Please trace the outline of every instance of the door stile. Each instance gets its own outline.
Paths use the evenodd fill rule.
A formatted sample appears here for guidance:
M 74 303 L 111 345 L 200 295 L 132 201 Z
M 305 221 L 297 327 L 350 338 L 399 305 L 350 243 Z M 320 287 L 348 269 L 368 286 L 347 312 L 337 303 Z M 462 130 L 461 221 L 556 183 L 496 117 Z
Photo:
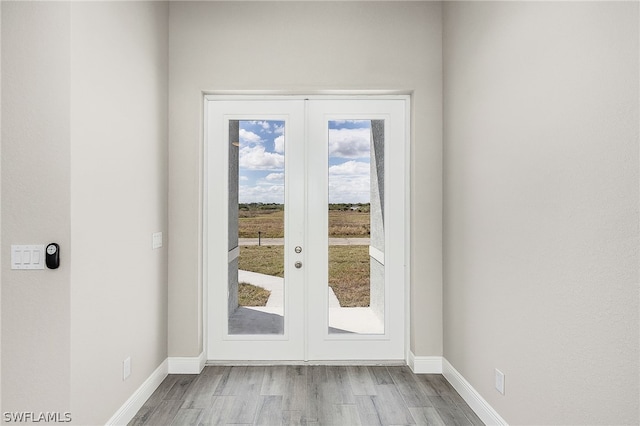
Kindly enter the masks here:
M 309 165 L 308 173 L 313 177 L 310 183 L 311 188 L 322 187 L 321 193 L 314 193 L 308 202 L 309 227 L 309 252 L 314 261 L 309 267 L 309 292 L 312 302 L 309 306 L 309 359 L 314 360 L 401 360 L 405 359 L 404 306 L 405 298 L 404 251 L 405 224 L 404 220 L 405 192 L 404 180 L 406 139 L 405 128 L 405 100 L 323 100 L 311 102 L 308 125 L 309 131 L 308 148 L 310 152 L 309 157 L 315 161 Z M 342 309 L 333 321 L 336 309 L 329 308 L 328 273 L 328 187 L 329 163 L 317 159 L 329 156 L 329 123 L 340 122 L 371 122 L 372 135 L 369 143 L 374 145 L 373 122 L 384 122 L 384 145 L 383 194 L 383 234 L 378 233 L 384 242 L 382 256 L 376 254 L 373 239 L 369 248 L 371 258 L 382 258 L 383 275 L 380 279 L 384 286 L 382 293 L 384 298 L 382 306 L 383 330 L 378 332 L 369 318 L 378 317 L 373 305 L 354 313 L 358 308 L 352 310 L 348 315 L 356 318 L 363 331 L 347 331 L 336 324 L 341 324 L 341 318 L 350 308 Z M 373 295 L 373 274 L 370 278 L 370 296 Z M 370 174 L 369 181 L 377 179 L 377 175 Z M 369 206 L 373 213 L 374 207 L 372 198 Z M 371 160 L 371 165 L 377 166 L 375 160 Z
M 207 358 L 211 360 L 300 360 L 303 356 L 303 348 L 299 343 L 303 337 L 303 324 L 297 319 L 303 314 L 303 306 L 298 302 L 302 297 L 304 278 L 302 271 L 291 267 L 295 261 L 291 248 L 300 244 L 304 233 L 300 221 L 304 220 L 303 204 L 300 200 L 303 195 L 304 183 L 291 177 L 303 172 L 302 156 L 304 144 L 303 128 L 304 118 L 302 101 L 279 102 L 275 101 L 249 102 L 226 101 L 222 102 L 209 101 L 207 108 L 207 150 L 208 154 L 207 239 L 208 286 L 212 291 L 208 292 L 208 338 Z M 232 333 L 229 326 L 230 310 L 228 298 L 228 289 L 232 248 L 221 242 L 231 240 L 232 230 L 229 225 L 229 208 L 238 208 L 230 205 L 228 193 L 231 173 L 230 155 L 227 149 L 235 142 L 231 140 L 229 128 L 231 122 L 237 121 L 268 120 L 284 122 L 285 151 L 284 162 L 285 186 L 284 190 L 285 204 L 285 225 L 284 246 L 285 267 L 282 332 L 268 334 L 244 334 Z M 212 196 L 212 192 L 219 196 Z

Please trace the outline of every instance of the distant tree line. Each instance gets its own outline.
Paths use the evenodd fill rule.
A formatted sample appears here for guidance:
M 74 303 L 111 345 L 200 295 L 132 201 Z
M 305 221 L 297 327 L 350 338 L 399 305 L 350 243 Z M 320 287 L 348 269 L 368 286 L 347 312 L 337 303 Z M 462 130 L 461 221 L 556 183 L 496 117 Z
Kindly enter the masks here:
M 284 205 L 275 203 L 239 203 L 239 210 L 250 211 L 254 211 L 258 210 L 265 211 L 275 211 L 284 209 Z
M 244 211 L 280 211 L 284 209 L 284 205 L 276 203 L 239 203 L 239 210 Z M 328 205 L 330 211 L 347 211 L 370 212 L 370 203 L 332 203 Z
M 334 203 L 329 205 L 329 211 L 347 211 L 370 212 L 370 203 Z

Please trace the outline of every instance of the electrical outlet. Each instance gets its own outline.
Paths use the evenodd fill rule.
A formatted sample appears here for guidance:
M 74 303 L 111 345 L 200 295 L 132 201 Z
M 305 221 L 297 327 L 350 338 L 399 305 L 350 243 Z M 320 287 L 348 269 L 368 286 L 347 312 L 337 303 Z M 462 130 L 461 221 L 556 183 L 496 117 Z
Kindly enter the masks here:
M 162 232 L 157 232 L 152 234 L 152 248 L 155 249 L 161 248 L 163 245 L 163 239 Z
M 495 387 L 497 391 L 504 395 L 505 393 L 505 375 L 500 370 L 496 369 L 495 370 Z
M 131 359 L 132 358 L 128 357 L 123 361 L 123 380 L 126 380 L 131 374 Z

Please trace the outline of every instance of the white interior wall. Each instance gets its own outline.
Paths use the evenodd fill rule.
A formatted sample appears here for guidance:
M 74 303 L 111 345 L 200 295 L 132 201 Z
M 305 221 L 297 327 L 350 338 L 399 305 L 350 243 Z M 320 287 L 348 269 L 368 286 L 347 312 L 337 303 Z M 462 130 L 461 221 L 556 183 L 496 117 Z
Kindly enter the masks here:
M 2 177 L 2 162 L 0 158 L 0 310 L 2 305 L 2 264 L 3 260 L 2 249 Z M 0 80 L 0 154 L 2 151 L 2 131 L 1 133 L 2 125 L 2 85 Z M 0 353 L 2 353 L 2 316 L 0 311 Z M 2 31 L 0 31 L 0 71 L 2 68 L 1 64 L 2 52 Z M 0 411 L 2 411 L 2 385 L 0 379 Z M 0 358 L 0 377 L 2 377 L 2 366 L 1 355 Z M 1 29 L 2 15 L 2 9 L 0 6 L 0 27 Z
M 444 187 L 445 357 L 509 424 L 639 424 L 639 347 L 638 228 L 639 25 L 638 2 L 451 2 L 444 5 Z M 507 374 L 505 396 L 494 389 L 494 367 Z
M 314 92 L 330 90 L 412 90 L 412 266 L 411 273 L 412 321 L 411 347 L 416 355 L 442 355 L 441 204 L 442 119 L 441 112 L 441 4 L 431 2 L 177 2 L 170 5 L 170 73 L 169 217 L 171 240 L 169 258 L 169 356 L 198 356 L 202 351 L 202 266 L 201 251 L 203 91 L 247 91 Z
M 522 4 L 457 2 L 445 6 L 445 228 L 445 356 L 510 423 L 638 423 L 638 129 L 638 4 Z M 167 118 L 149 99 L 166 103 L 164 46 L 166 4 L 135 5 L 2 2 L 2 155 L 1 166 L 2 198 L 2 410 L 66 410 L 71 403 L 82 423 L 103 423 L 166 356 L 161 337 L 166 335 L 166 300 L 161 291 L 166 254 L 151 253 L 141 241 L 167 222 L 152 209 L 163 205 L 162 124 Z M 272 31 L 272 24 L 242 5 L 171 5 L 171 68 L 172 118 L 170 200 L 174 234 L 170 318 L 177 322 L 169 332 L 174 356 L 199 354 L 199 298 L 198 229 L 186 223 L 198 220 L 199 121 L 200 89 L 297 90 L 415 88 L 413 112 L 413 288 L 412 347 L 417 355 L 441 354 L 439 261 L 441 84 L 439 4 L 320 5 L 279 5 L 285 23 L 266 41 L 251 36 Z M 10 243 L 61 241 L 63 265 L 58 271 L 18 272 L 7 269 Z M 110 271 L 83 249 L 103 251 L 91 237 L 104 229 L 117 235 L 107 235 L 104 250 L 119 255 Z M 134 205 L 131 223 L 91 191 L 91 187 L 105 189 L 104 197 L 119 207 Z M 494 366 L 507 372 L 507 395 L 499 396 L 492 388 Z M 126 382 L 119 381 L 122 358 L 133 356 L 133 376 Z M 229 60 L 257 45 L 250 67 Z M 125 256 L 139 256 L 153 274 L 142 273 Z M 123 142 L 148 147 L 151 161 L 134 148 L 131 155 Z M 383 48 L 384 68 L 378 69 L 379 52 L 366 42 L 373 39 Z M 290 45 L 296 36 L 314 48 L 310 53 Z M 130 199 L 126 178 L 133 186 L 146 202 Z M 70 244 L 75 249 L 72 269 L 63 261 Z M 362 37 L 344 44 L 349 27 Z M 284 46 L 291 56 L 259 47 Z M 269 70 L 258 79 L 252 66 Z M 126 75 L 123 63 L 131 61 L 132 76 Z M 133 92 L 140 90 L 149 97 L 142 102 Z M 111 176 L 122 193 L 109 189 Z M 349 46 L 358 46 L 360 54 L 352 56 Z M 342 19 L 329 20 L 337 10 Z M 106 160 L 98 161 L 92 147 Z
M 167 231 L 167 130 L 168 4 L 156 2 L 2 2 L 2 241 L 3 245 L 2 320 L 2 411 L 70 412 L 74 424 L 104 424 L 167 357 L 167 248 L 152 250 L 152 232 Z M 54 242 L 61 245 L 61 266 L 58 270 L 12 271 L 8 262 L 10 244 Z M 122 378 L 122 361 L 129 355 L 132 360 L 132 375 L 124 382 Z
M 72 4 L 71 156 L 71 240 L 73 252 L 71 330 L 71 398 L 73 415 L 79 424 L 104 423 L 167 357 L 167 166 L 168 4 L 159 2 L 87 2 Z M 152 250 L 152 233 L 164 232 L 164 248 Z M 129 379 L 122 381 L 122 361 L 131 356 L 132 373 Z
M 2 369 L 1 386 L 3 390 L 2 411 L 32 411 L 36 407 L 60 412 L 69 411 L 70 337 L 70 228 L 69 205 L 70 128 L 69 113 L 70 98 L 68 88 L 70 81 L 69 4 L 2 2 L 2 56 L 1 60 L 2 112 L 2 260 Z M 10 244 L 46 244 L 50 242 L 60 243 L 62 264 L 58 270 L 15 271 L 10 269 Z

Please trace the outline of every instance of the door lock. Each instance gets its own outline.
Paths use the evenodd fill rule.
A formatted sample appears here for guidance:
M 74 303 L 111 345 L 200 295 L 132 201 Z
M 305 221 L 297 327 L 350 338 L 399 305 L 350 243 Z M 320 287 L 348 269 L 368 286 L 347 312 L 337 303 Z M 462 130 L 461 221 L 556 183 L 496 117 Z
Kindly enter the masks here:
M 302 247 L 300 246 L 296 246 L 294 250 L 296 254 L 297 252 L 298 254 L 302 252 Z

